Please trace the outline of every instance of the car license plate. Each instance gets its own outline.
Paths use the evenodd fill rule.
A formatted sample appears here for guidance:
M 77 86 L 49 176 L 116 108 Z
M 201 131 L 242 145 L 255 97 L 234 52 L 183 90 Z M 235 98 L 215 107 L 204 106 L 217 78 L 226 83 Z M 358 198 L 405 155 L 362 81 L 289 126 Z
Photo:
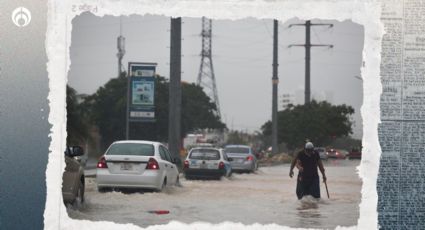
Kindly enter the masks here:
M 210 165 L 208 165 L 208 169 L 214 169 L 218 168 L 216 165 L 212 164 Z
M 244 159 L 238 159 L 237 163 L 238 162 L 239 163 L 243 163 L 244 161 Z
M 208 167 L 208 165 L 206 164 L 201 164 L 200 167 L 202 169 L 207 169 Z
M 132 165 L 128 163 L 122 163 L 121 166 L 121 170 L 127 170 L 125 171 L 132 170 Z

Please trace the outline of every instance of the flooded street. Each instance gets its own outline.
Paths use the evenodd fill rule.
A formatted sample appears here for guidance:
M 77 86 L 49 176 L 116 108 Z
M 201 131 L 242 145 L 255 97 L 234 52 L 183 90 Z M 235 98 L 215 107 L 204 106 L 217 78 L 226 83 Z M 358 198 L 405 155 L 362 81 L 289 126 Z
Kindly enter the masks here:
M 185 223 L 201 222 L 218 223 L 228 221 L 236 223 L 251 224 L 257 223 L 264 224 L 274 223 L 285 226 L 305 228 L 334 228 L 338 226 L 356 226 L 359 215 L 359 205 L 361 197 L 361 181 L 356 172 L 356 167 L 360 164 L 360 160 L 330 160 L 324 162 L 327 176 L 330 199 L 327 198 L 324 184 L 321 182 L 321 200 L 316 200 L 308 196 L 299 201 L 295 196 L 296 176 L 289 178 L 289 164 L 266 167 L 260 167 L 256 174 L 234 174 L 230 179 L 224 178 L 220 181 L 181 180 L 182 187 L 172 187 L 161 193 L 150 192 L 125 194 L 120 192 L 97 193 L 95 178 L 86 178 L 86 203 L 79 210 L 67 209 L 71 218 L 93 220 L 106 220 L 121 223 L 131 223 L 144 227 L 159 224 L 166 224 L 173 220 Z M 156 210 L 167 210 L 170 214 L 158 215 L 149 212 Z

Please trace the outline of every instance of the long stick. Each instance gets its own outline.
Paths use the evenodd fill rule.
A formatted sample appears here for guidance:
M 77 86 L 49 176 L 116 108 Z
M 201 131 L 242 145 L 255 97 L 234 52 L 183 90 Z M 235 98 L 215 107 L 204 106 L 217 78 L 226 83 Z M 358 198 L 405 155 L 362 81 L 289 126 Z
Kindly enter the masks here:
M 329 200 L 329 197 L 330 199 L 327 185 L 327 183 L 328 182 L 324 181 L 327 194 Z

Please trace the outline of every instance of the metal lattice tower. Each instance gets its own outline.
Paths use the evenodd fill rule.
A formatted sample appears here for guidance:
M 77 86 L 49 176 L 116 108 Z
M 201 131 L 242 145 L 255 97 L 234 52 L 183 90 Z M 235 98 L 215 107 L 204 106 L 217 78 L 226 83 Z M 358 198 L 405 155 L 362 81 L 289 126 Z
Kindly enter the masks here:
M 207 95 L 211 98 L 212 102 L 216 104 L 217 110 L 217 116 L 221 119 L 220 107 L 215 78 L 211 51 L 212 43 L 212 24 L 211 20 L 204 17 L 202 17 L 202 34 L 201 32 L 202 42 L 201 60 L 200 67 L 197 82 L 198 85 L 202 87 Z

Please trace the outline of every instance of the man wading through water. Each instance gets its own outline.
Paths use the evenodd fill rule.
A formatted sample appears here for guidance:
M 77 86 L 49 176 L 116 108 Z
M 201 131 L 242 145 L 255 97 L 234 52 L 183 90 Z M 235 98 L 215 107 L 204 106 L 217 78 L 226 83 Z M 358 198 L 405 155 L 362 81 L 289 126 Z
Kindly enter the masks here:
M 314 145 L 310 142 L 306 142 L 304 150 L 299 152 L 292 162 L 289 175 L 292 179 L 294 173 L 293 172 L 293 168 L 296 166 L 299 170 L 299 175 L 298 173 L 296 192 L 298 199 L 300 199 L 304 196 L 309 195 L 313 196 L 315 198 L 320 198 L 320 185 L 318 172 L 317 167 L 319 167 L 323 177 L 323 181 L 326 182 L 325 170 L 323 164 L 317 151 L 314 151 Z

